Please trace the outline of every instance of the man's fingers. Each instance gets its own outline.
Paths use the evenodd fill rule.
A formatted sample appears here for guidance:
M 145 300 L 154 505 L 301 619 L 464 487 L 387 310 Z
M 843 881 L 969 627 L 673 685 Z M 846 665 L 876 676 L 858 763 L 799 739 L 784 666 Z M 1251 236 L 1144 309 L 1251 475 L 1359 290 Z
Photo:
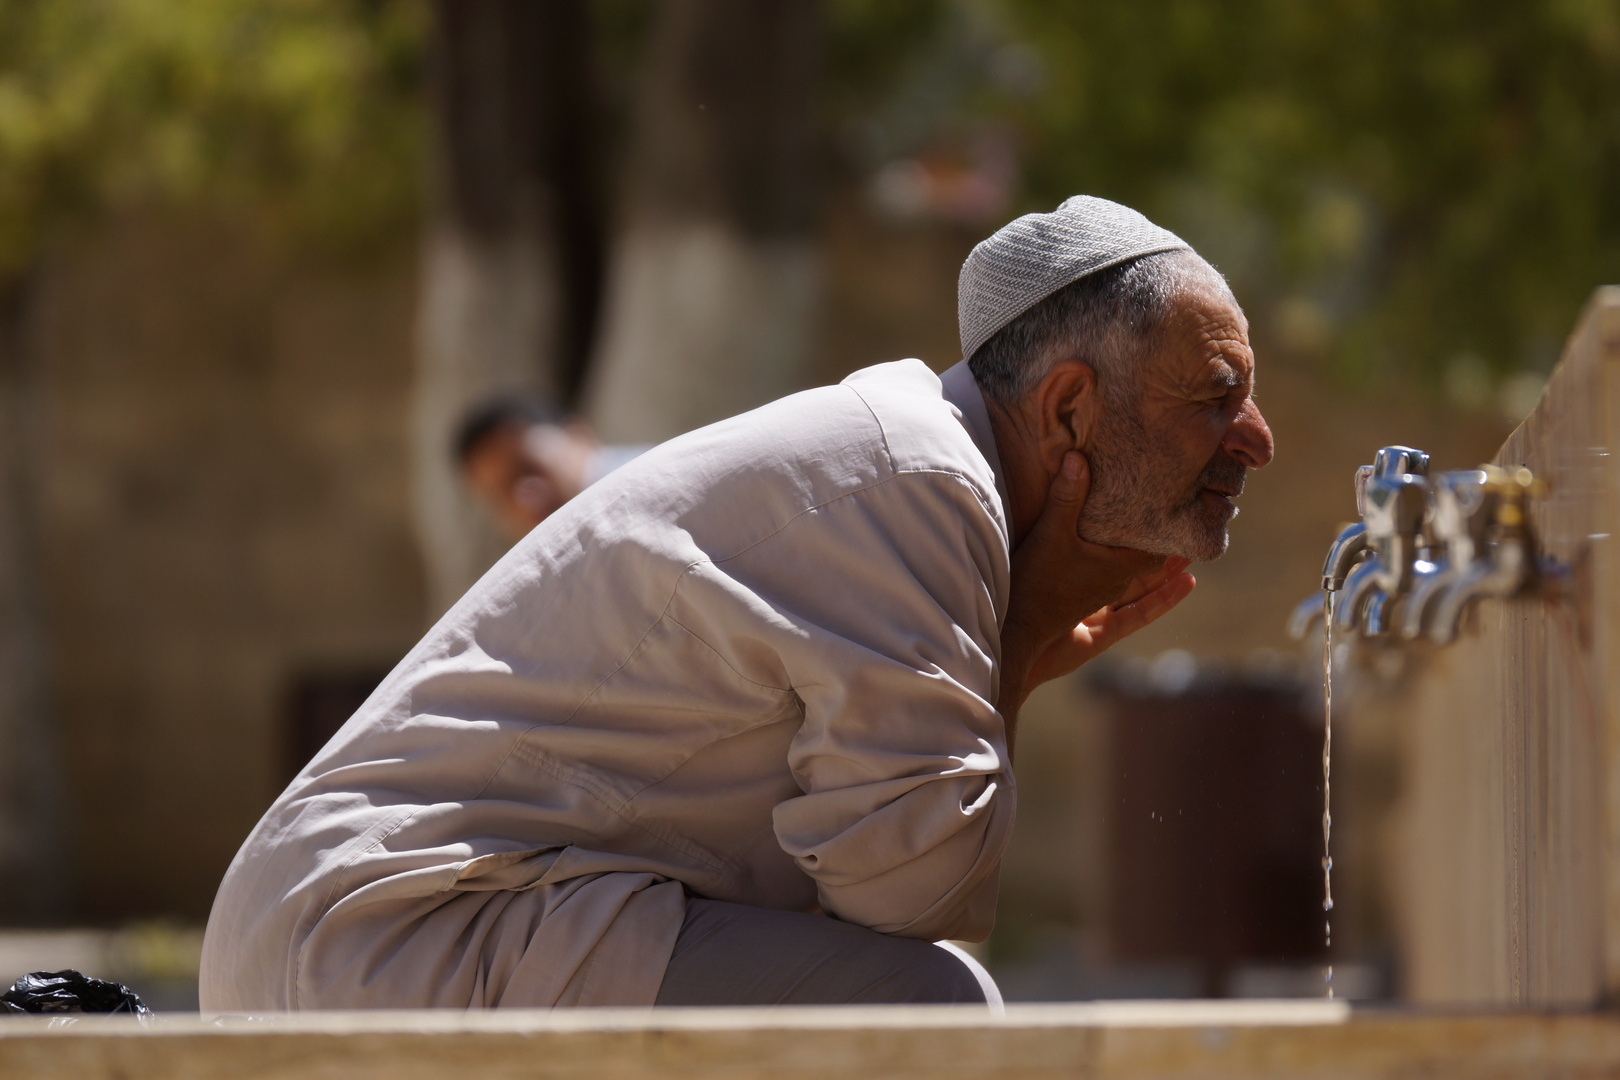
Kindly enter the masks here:
M 1191 564 L 1191 560 L 1178 556 L 1155 556 L 1150 559 L 1150 566 L 1139 579 L 1146 586 L 1141 591 L 1145 593 L 1157 588 L 1165 582 L 1185 571 Z
M 1054 480 L 1049 498 L 1061 505 L 1073 505 L 1077 510 L 1084 505 L 1089 489 L 1090 478 L 1088 461 L 1079 451 L 1071 450 L 1065 453 L 1058 476 Z
M 1134 580 L 1115 604 L 1116 606 L 1131 603 L 1162 586 L 1165 582 L 1185 571 L 1191 564 L 1191 560 L 1177 555 L 1166 558 L 1162 566 Z
M 1099 655 L 1118 641 L 1153 622 L 1174 607 L 1192 591 L 1196 583 L 1193 575 L 1183 572 L 1134 602 L 1100 609 L 1042 652 L 1030 670 L 1033 686 L 1072 671 Z
M 1165 614 L 1188 596 L 1197 584 L 1192 574 L 1183 571 L 1137 599 L 1114 607 L 1103 613 L 1102 624 L 1096 628 L 1100 637 L 1104 638 L 1103 648 L 1143 628 Z
M 1165 556 L 1121 547 L 1095 549 L 1107 553 L 1107 560 L 1116 567 L 1124 586 L 1121 590 L 1120 597 L 1115 603 L 1126 602 L 1142 595 L 1157 585 L 1151 582 L 1161 575 L 1166 561 Z
M 1065 454 L 1058 473 L 1049 488 L 1046 503 L 1037 527 L 1051 528 L 1064 538 L 1076 538 L 1079 518 L 1089 492 L 1090 479 L 1089 464 L 1080 452 L 1071 450 Z

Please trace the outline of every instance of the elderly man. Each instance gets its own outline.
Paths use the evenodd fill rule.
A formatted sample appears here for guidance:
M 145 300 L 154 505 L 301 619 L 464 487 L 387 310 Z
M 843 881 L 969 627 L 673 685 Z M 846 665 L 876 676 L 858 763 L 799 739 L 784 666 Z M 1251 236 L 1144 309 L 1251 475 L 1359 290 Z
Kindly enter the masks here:
M 1272 438 L 1252 398 L 1253 365 L 1243 316 L 1220 275 L 1173 235 L 1117 204 L 1078 196 L 1052 213 L 1022 217 L 976 247 L 962 269 L 959 303 L 964 362 L 939 378 L 915 359 L 882 365 L 668 442 L 604 478 L 537 527 L 446 615 L 269 810 L 225 875 L 208 928 L 201 979 L 204 1009 L 991 1001 L 994 985 L 934 940 L 983 938 L 993 925 L 998 869 L 1014 820 L 1013 756 L 1020 705 L 1036 685 L 1067 672 L 1175 605 L 1194 587 L 1187 563 L 1221 555 L 1246 471 L 1269 462 Z

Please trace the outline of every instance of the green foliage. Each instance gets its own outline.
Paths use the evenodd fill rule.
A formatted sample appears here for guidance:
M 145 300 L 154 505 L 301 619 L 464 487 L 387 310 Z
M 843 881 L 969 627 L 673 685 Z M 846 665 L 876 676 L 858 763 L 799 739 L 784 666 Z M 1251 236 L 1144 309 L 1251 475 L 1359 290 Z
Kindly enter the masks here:
M 984 65 L 960 115 L 940 121 L 1012 124 L 1023 144 L 1023 208 L 1049 208 L 1068 193 L 1087 192 L 1126 201 L 1180 231 L 1229 272 L 1268 341 L 1362 379 L 1400 368 L 1433 378 L 1457 355 L 1477 355 L 1498 371 L 1546 365 L 1593 286 L 1620 280 L 1620 4 L 1613 0 L 1314 0 L 934 0 L 939 25 L 970 25 L 1039 56 L 1042 80 L 1036 93 L 1007 93 Z M 888 33 L 883 46 L 895 60 L 890 97 L 907 94 L 905 71 L 961 46 L 927 35 Z M 886 25 L 858 0 L 833 5 L 854 36 Z M 920 27 L 916 2 L 901 6 Z
M 0 0 L 0 275 L 23 269 L 62 222 L 126 200 L 216 201 L 250 209 L 273 226 L 349 250 L 382 239 L 416 216 L 419 197 L 423 124 L 419 72 L 426 33 L 426 10 L 413 0 Z
M 1267 342 L 1365 380 L 1397 367 L 1434 378 L 1457 358 L 1501 372 L 1546 365 L 1593 285 L 1620 280 L 1620 0 L 1315 0 L 827 0 L 829 119 L 863 171 L 918 148 L 933 133 L 989 125 L 1015 132 L 1022 152 L 1022 208 L 1045 208 L 1079 190 L 1124 200 L 1182 232 L 1229 273 Z M 246 205 L 277 228 L 349 249 L 410 232 L 420 210 L 425 124 L 421 71 L 429 20 L 424 0 L 0 0 L 0 275 L 27 265 L 58 224 L 120 200 L 161 198 Z M 593 0 L 611 109 L 603 137 L 616 141 L 657 6 L 642 0 Z
M 829 46 L 829 104 L 836 121 L 847 121 L 873 109 L 922 48 L 936 40 L 947 15 L 946 6 L 937 0 L 826 0 Z
M 1048 86 L 1019 110 L 1030 139 L 1028 190 L 1042 204 L 1077 189 L 1117 197 L 1174 222 L 1230 262 L 1237 278 L 1274 300 L 1273 331 L 1288 345 L 1330 356 L 1350 371 L 1372 376 L 1392 364 L 1435 371 L 1454 354 L 1476 353 L 1499 369 L 1544 364 L 1594 285 L 1620 280 L 1620 5 L 1610 0 L 1426 0 L 1321 0 L 1308 4 L 1277 0 L 1008 0 L 1017 27 L 1047 59 Z

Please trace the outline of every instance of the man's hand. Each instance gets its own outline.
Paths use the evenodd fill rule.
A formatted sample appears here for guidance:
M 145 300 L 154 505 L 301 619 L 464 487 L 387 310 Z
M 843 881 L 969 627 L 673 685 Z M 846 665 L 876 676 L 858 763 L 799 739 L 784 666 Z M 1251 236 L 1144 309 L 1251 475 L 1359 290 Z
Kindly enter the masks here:
M 1078 535 L 1078 522 L 1089 488 L 1089 467 L 1082 454 L 1070 450 L 1050 488 L 1042 514 L 1012 556 L 1010 606 L 1002 636 L 1002 669 L 1000 710 L 1008 723 L 1010 744 L 1017 711 L 1033 688 L 1070 672 L 1171 609 L 1191 592 L 1196 581 L 1186 570 L 1190 560 L 1089 543 Z

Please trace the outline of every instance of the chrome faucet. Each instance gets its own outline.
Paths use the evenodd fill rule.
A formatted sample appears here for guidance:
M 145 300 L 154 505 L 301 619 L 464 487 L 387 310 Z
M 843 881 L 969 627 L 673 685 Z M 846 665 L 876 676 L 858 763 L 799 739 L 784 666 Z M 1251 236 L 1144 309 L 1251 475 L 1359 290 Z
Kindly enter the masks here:
M 1537 595 L 1546 581 L 1530 522 L 1528 502 L 1531 496 L 1545 492 L 1545 485 L 1536 480 L 1529 469 L 1522 467 L 1511 471 L 1487 465 L 1479 473 L 1467 534 L 1454 550 L 1448 552 L 1448 562 L 1455 567 L 1449 581 L 1439 588 L 1427 626 L 1429 638 L 1440 645 L 1455 639 L 1466 611 L 1477 600 L 1486 596 L 1504 599 Z
M 1417 576 L 1419 551 L 1423 545 L 1423 528 L 1428 505 L 1429 483 L 1424 475 L 1410 472 L 1371 478 L 1366 489 L 1365 532 L 1368 555 L 1345 577 L 1341 599 L 1336 600 L 1334 614 L 1336 629 L 1348 631 L 1360 626 L 1366 636 L 1380 636 L 1385 630 L 1384 614 L 1389 604 L 1403 597 Z
M 1361 519 L 1342 530 L 1330 546 L 1322 573 L 1323 594 L 1343 592 L 1344 596 L 1333 605 L 1337 627 L 1348 631 L 1365 622 L 1366 631 L 1376 634 L 1384 632 L 1383 611 L 1388 598 L 1401 596 L 1413 581 L 1419 562 L 1427 494 L 1428 453 L 1398 444 L 1379 449 L 1372 465 L 1361 466 L 1355 475 L 1356 503 Z M 1310 597 L 1297 606 L 1290 620 L 1289 634 L 1302 639 L 1323 612 L 1324 595 Z
M 1343 588 L 1352 569 L 1366 553 L 1368 540 L 1365 520 L 1350 524 L 1338 535 L 1330 546 L 1322 577 L 1323 591 L 1336 592 Z
M 1486 544 L 1486 534 L 1498 495 L 1488 487 L 1489 474 L 1483 469 L 1445 471 L 1433 479 L 1433 511 L 1431 517 L 1431 544 L 1440 557 L 1426 569 L 1418 572 L 1411 590 L 1402 607 L 1400 638 L 1410 641 L 1420 639 L 1434 625 L 1433 614 L 1436 603 L 1462 578 Z

